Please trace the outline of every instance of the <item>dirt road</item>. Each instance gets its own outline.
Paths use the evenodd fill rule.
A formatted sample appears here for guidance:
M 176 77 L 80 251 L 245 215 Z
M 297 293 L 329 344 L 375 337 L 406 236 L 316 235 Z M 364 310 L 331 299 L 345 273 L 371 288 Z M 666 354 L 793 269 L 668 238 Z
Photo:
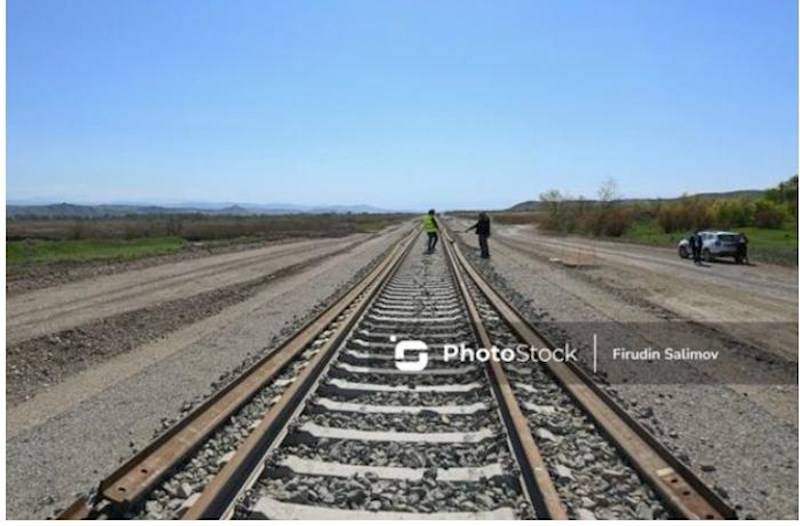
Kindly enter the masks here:
M 796 269 L 768 264 L 738 265 L 724 261 L 707 263 L 700 267 L 678 257 L 676 250 L 613 242 L 605 242 L 573 237 L 559 238 L 539 234 L 532 225 L 514 226 L 497 225 L 492 240 L 517 251 L 541 258 L 556 258 L 567 264 L 585 268 L 592 276 L 607 287 L 632 293 L 642 299 L 687 319 L 709 323 L 724 323 L 725 328 L 738 338 L 760 347 L 767 343 L 770 350 L 786 358 L 797 361 L 797 346 L 798 286 Z M 785 329 L 769 334 L 766 342 L 761 323 L 774 324 Z
M 11 297 L 7 303 L 7 344 L 12 344 L 39 336 L 82 325 L 95 320 L 139 309 L 160 303 L 248 281 L 286 267 L 352 247 L 368 238 L 369 234 L 356 234 L 349 237 L 299 241 L 257 249 L 189 260 L 85 280 L 39 290 Z

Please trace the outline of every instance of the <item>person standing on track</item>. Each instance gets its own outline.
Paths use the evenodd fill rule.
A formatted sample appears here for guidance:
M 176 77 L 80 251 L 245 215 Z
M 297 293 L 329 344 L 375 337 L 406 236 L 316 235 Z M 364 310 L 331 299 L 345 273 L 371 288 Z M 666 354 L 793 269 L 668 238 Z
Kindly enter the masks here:
M 431 209 L 423 218 L 423 226 L 428 236 L 427 249 L 427 254 L 432 254 L 438 241 L 438 233 L 439 229 L 435 217 L 435 210 Z
M 478 236 L 481 254 L 481 258 L 489 258 L 490 256 L 488 244 L 488 239 L 490 236 L 490 220 L 488 216 L 485 212 L 480 212 L 477 223 L 464 231 L 474 230 Z

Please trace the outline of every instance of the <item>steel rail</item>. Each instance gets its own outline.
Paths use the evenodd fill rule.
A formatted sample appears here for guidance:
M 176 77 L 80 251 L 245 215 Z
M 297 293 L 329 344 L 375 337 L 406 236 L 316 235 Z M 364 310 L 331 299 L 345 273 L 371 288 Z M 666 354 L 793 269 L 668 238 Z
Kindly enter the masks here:
M 507 376 L 500 363 L 490 359 L 486 364 L 487 372 L 492 390 L 499 405 L 501 416 L 507 431 L 510 447 L 514 454 L 521 471 L 522 485 L 538 517 L 557 520 L 563 520 L 568 518 L 565 508 L 550 476 L 542 455 L 530 430 L 528 422 L 517 401 Z M 443 243 L 448 262 L 468 312 L 470 320 L 482 347 L 490 349 L 492 342 L 482 321 L 475 302 L 468 289 L 461 270 L 463 263 L 456 260 L 450 243 Z
M 189 520 L 225 518 L 232 513 L 236 498 L 249 481 L 254 480 L 262 472 L 264 457 L 286 432 L 286 426 L 293 415 L 302 408 L 302 402 L 310 392 L 333 355 L 378 294 L 395 273 L 410 252 L 419 232 L 415 229 L 415 234 L 404 240 L 404 244 L 397 247 L 379 273 L 363 291 L 363 298 L 347 314 L 337 334 L 325 342 L 292 384 L 283 392 L 279 401 L 273 405 L 257 426 L 239 447 L 233 457 L 205 487 L 197 499 L 181 518 Z
M 673 512 L 685 519 L 735 519 L 737 513 L 645 429 L 605 392 L 575 363 L 547 361 L 545 365 L 553 376 L 606 434 L 642 477 L 648 482 Z M 469 276 L 491 305 L 524 343 L 532 346 L 554 348 L 552 344 L 543 336 L 475 270 L 452 237 L 445 229 L 446 241 L 452 246 L 454 254 Z
M 107 504 L 102 513 L 120 514 L 129 509 L 143 498 L 183 460 L 199 447 L 234 414 L 275 378 L 335 321 L 376 284 L 384 281 L 387 271 L 393 269 L 399 255 L 403 254 L 420 233 L 415 228 L 411 233 L 396 243 L 390 253 L 363 279 L 354 286 L 340 299 L 328 307 L 271 353 L 257 362 L 187 415 L 126 462 L 100 483 L 97 500 L 105 499 Z M 90 518 L 98 512 L 87 497 L 80 497 L 56 518 L 63 519 L 77 519 Z

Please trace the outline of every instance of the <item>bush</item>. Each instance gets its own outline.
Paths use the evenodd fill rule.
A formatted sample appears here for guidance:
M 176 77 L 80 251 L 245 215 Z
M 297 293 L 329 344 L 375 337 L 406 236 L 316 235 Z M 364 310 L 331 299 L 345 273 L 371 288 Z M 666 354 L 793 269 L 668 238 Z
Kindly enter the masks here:
M 617 208 L 604 210 L 601 214 L 600 221 L 603 235 L 614 237 L 618 237 L 624 234 L 633 224 L 635 215 L 631 209 Z
M 686 199 L 674 203 L 666 204 L 661 206 L 656 218 L 658 223 L 666 233 L 670 233 L 678 231 L 685 231 L 697 228 L 705 228 L 709 226 L 713 223 L 714 218 L 709 202 L 695 199 Z
M 618 237 L 625 233 L 634 223 L 636 215 L 633 209 L 620 207 L 606 208 L 594 207 L 584 209 L 579 212 L 577 219 L 577 225 L 578 230 L 598 236 Z
M 786 208 L 768 199 L 761 199 L 755 203 L 754 222 L 756 227 L 775 229 L 780 228 L 786 220 L 788 215 Z
M 667 233 L 671 233 L 679 229 L 678 228 L 677 207 L 673 205 L 662 205 L 656 215 L 656 220 L 660 227 Z
M 726 228 L 747 226 L 753 223 L 754 206 L 751 202 L 740 199 L 728 199 L 724 200 L 719 200 L 714 202 L 711 208 L 712 215 L 714 219 L 713 223 L 722 227 Z
M 545 208 L 545 214 L 541 223 L 542 227 L 548 230 L 564 233 L 568 233 L 574 231 L 576 224 L 576 218 L 578 205 L 567 196 L 562 194 L 557 190 L 551 190 L 540 195 L 540 199 L 543 203 Z

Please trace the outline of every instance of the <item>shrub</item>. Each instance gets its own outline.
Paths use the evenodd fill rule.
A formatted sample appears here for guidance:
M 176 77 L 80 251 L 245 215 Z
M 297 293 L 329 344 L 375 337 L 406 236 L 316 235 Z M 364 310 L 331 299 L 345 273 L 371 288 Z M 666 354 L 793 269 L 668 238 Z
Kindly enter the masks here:
M 711 208 L 713 219 L 713 223 L 726 228 L 746 226 L 751 225 L 753 221 L 754 207 L 751 202 L 741 199 L 728 199 L 726 200 L 719 200 L 714 202 Z
M 786 208 L 768 199 L 761 199 L 755 203 L 754 222 L 755 226 L 763 228 L 767 228 L 776 229 L 781 227 L 787 218 L 787 213 Z
M 765 192 L 764 198 L 775 203 L 786 207 L 786 213 L 796 220 L 797 218 L 798 192 L 798 176 L 796 175 L 781 183 L 775 188 L 770 189 Z
M 714 217 L 709 202 L 696 199 L 683 199 L 678 202 L 662 205 L 657 215 L 656 220 L 666 233 L 670 233 L 678 231 L 685 231 L 696 228 L 705 228 L 711 225 L 714 221 Z
M 633 224 L 635 215 L 632 209 L 618 208 L 604 210 L 601 214 L 600 221 L 603 235 L 614 237 L 618 237 L 625 233 Z
M 568 196 L 562 194 L 557 190 L 551 190 L 540 195 L 540 200 L 544 203 L 545 215 L 541 223 L 542 227 L 548 230 L 564 233 L 568 233 L 574 231 L 576 223 L 576 216 L 577 206 L 575 202 L 570 200 Z
M 677 230 L 677 226 L 676 207 L 672 205 L 661 205 L 656 214 L 656 220 L 659 226 L 667 233 L 671 233 Z

